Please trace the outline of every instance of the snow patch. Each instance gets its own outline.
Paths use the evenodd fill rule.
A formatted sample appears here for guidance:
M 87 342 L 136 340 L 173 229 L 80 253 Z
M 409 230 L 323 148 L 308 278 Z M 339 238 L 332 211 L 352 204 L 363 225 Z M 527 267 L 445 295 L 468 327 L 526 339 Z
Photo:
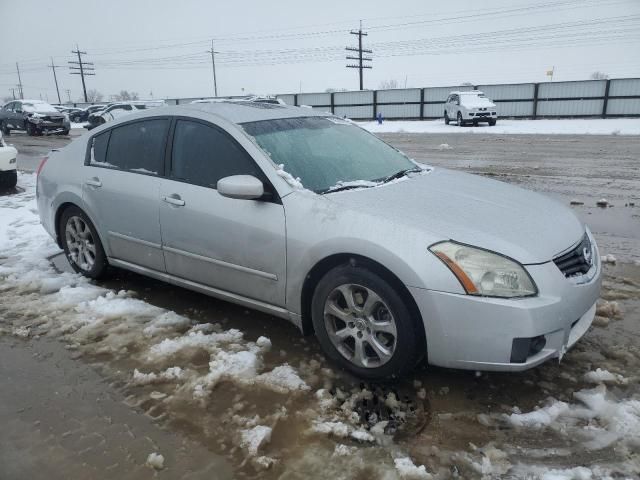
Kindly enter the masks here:
M 246 448 L 250 456 L 256 456 L 259 450 L 262 446 L 270 441 L 272 430 L 270 427 L 260 425 L 250 429 L 241 431 L 241 447 Z

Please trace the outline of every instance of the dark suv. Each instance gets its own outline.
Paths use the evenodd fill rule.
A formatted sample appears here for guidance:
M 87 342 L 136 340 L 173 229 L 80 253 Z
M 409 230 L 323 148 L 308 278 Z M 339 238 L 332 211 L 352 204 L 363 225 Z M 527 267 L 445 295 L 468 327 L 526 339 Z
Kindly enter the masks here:
M 0 111 L 0 128 L 5 135 L 9 135 L 12 130 L 22 130 L 26 131 L 28 135 L 40 135 L 44 133 L 57 133 L 65 135 L 69 134 L 70 126 L 70 122 L 67 115 L 58 111 L 51 105 L 40 100 L 18 100 L 7 103 Z

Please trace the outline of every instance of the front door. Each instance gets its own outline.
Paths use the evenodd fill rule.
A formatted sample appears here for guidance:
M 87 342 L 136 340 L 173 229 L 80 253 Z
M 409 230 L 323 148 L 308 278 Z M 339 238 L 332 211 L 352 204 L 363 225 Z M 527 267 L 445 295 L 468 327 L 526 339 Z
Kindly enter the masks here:
M 158 271 L 164 272 L 164 259 L 161 248 L 159 216 L 159 175 L 163 175 L 165 147 L 170 120 L 166 118 L 132 122 L 116 127 L 93 137 L 89 158 L 83 169 L 83 202 L 101 236 L 110 257 Z
M 167 179 L 160 179 L 160 219 L 167 272 L 178 277 L 278 306 L 283 306 L 285 298 L 286 246 L 284 208 L 267 179 L 251 157 L 226 131 L 209 123 L 178 118 L 173 135 L 171 160 Z M 218 180 L 228 175 L 254 175 L 261 180 L 271 196 L 258 200 L 245 200 L 223 197 L 216 189 Z

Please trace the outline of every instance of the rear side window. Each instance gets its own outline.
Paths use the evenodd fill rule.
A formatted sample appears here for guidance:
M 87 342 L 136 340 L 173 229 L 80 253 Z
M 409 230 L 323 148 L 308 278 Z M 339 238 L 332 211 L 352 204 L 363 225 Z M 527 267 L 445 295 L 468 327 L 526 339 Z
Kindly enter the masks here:
M 172 161 L 172 178 L 207 187 L 216 188 L 219 179 L 232 175 L 252 175 L 264 181 L 264 176 L 247 152 L 233 139 L 226 133 L 216 128 L 201 123 L 183 120 L 178 120 L 176 124 L 173 142 Z
M 134 172 L 157 175 L 162 172 L 166 140 L 169 123 L 169 119 L 157 119 L 132 123 L 117 127 L 111 130 L 106 156 L 106 166 Z
M 90 154 L 90 164 L 98 166 L 114 167 L 106 162 L 106 155 L 108 143 L 109 141 L 110 131 L 108 131 L 96 136 L 92 140 L 92 144 Z

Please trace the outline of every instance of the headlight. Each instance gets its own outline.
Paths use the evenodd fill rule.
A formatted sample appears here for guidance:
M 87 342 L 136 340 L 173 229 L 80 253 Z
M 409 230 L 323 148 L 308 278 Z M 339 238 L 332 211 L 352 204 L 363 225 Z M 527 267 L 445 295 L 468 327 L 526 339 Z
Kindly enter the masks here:
M 537 289 L 533 281 L 522 265 L 511 259 L 489 251 L 453 242 L 443 242 L 433 245 L 429 248 L 452 272 L 460 282 L 467 294 L 474 295 L 508 298 L 532 296 L 537 294 Z

